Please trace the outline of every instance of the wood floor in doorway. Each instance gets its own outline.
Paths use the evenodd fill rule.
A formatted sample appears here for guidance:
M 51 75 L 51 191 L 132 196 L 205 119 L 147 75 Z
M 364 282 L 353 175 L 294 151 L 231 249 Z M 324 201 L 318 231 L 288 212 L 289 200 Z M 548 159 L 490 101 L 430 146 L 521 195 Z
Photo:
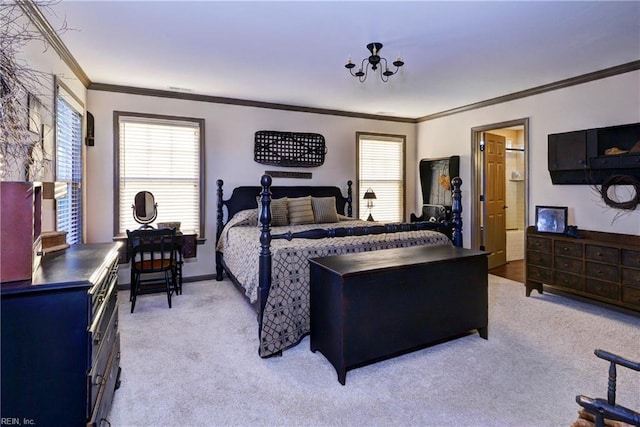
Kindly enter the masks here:
M 490 270 L 489 269 L 489 273 L 498 276 L 522 283 L 524 283 L 525 279 L 525 269 L 524 260 L 513 260 L 515 261 L 510 261 L 503 265 Z

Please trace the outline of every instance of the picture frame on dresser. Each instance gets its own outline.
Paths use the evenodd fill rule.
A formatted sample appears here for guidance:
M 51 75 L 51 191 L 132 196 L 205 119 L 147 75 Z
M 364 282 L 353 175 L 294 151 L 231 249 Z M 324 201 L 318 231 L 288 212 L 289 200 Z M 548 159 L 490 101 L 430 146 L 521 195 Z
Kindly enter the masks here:
M 567 227 L 568 207 L 564 206 L 535 206 L 535 217 L 536 231 L 542 233 L 565 234 Z

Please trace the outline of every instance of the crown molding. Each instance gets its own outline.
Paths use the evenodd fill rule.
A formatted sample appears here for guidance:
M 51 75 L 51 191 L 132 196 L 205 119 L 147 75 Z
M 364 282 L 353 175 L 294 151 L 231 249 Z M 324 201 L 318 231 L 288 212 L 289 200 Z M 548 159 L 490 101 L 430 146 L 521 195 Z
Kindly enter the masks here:
M 198 94 L 125 86 L 100 83 L 91 83 L 88 88 L 90 90 L 124 93 L 128 94 L 159 97 L 204 102 L 270 109 L 337 116 L 407 123 L 415 123 L 415 119 L 409 118 L 378 115 L 352 112 L 339 110 L 308 107 L 276 103 L 249 100 Z
M 467 105 L 417 118 L 416 123 L 432 120 L 493 105 L 515 100 L 551 91 L 569 87 L 613 76 L 633 71 L 640 69 L 640 60 L 636 60 L 631 62 L 589 73 L 532 88 Z
M 60 57 L 84 86 L 88 88 L 91 83 L 89 78 L 63 42 L 37 5 L 33 0 L 22 0 L 17 2 L 24 13 L 42 34 L 46 41 L 50 44 Z

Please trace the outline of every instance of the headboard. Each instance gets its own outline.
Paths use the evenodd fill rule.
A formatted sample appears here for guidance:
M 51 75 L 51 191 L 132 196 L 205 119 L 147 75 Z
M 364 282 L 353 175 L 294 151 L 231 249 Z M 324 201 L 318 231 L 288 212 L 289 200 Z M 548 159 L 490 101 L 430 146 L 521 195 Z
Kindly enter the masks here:
M 336 209 L 339 214 L 350 216 L 352 215 L 352 180 L 347 182 L 348 187 L 347 194 L 347 198 L 343 196 L 340 188 L 333 186 L 271 186 L 272 198 L 276 199 L 284 197 L 301 197 L 309 195 L 313 197 L 335 197 L 336 201 Z M 218 220 L 222 224 L 223 216 L 223 206 L 227 208 L 227 221 L 235 215 L 239 211 L 248 209 L 257 208 L 257 198 L 261 193 L 263 187 L 257 186 L 242 186 L 234 188 L 229 199 L 223 201 L 223 180 L 217 180 Z

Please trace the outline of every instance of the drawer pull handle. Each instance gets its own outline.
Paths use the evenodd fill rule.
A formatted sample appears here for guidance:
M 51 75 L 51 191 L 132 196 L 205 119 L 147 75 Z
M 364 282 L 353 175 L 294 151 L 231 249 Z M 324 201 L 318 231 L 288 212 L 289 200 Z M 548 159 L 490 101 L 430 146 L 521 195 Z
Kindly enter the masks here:
M 100 385 L 104 385 L 105 383 L 105 378 L 101 375 L 97 375 L 94 380 L 94 385 L 98 386 Z
M 564 247 L 563 249 L 564 251 L 568 251 L 570 249 L 568 247 Z
M 563 265 L 564 267 L 568 267 L 569 266 L 568 263 L 564 263 Z

